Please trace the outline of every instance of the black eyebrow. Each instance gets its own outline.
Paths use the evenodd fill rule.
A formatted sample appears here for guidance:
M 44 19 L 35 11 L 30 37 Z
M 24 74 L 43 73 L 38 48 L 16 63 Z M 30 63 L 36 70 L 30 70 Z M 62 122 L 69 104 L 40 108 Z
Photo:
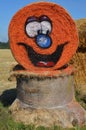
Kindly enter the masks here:
M 38 21 L 38 18 L 34 16 L 29 17 L 26 21 L 26 23 L 29 23 L 34 21 Z
M 41 15 L 43 16 L 40 16 L 39 20 L 42 21 L 47 21 L 51 22 L 51 21 L 49 17 L 45 15 Z

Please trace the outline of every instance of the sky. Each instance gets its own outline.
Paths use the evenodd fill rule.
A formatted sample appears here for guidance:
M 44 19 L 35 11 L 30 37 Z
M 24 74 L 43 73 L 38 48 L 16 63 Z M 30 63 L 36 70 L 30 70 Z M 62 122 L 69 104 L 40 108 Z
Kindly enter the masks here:
M 31 2 L 42 1 L 40 0 L 0 0 L 0 41 L 5 42 L 9 41 L 8 40 L 8 28 L 10 21 L 15 13 L 20 9 L 28 4 L 33 3 Z M 70 14 L 73 19 L 77 19 L 86 18 L 86 0 L 41 0 L 44 1 L 53 2 L 60 5 L 66 9 Z

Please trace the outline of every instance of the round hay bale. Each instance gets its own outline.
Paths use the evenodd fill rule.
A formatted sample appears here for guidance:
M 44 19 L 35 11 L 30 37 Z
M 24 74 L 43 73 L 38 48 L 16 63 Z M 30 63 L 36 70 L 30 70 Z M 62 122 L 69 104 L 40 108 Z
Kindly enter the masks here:
M 46 2 L 39 2 L 35 3 L 28 5 L 17 12 L 13 17 L 10 23 L 9 28 L 9 34 L 10 46 L 13 54 L 18 63 L 22 65 L 26 70 L 36 72 L 34 71 L 41 73 L 39 72 L 53 71 L 57 70 L 67 64 L 68 62 L 74 54 L 78 46 L 78 36 L 76 28 L 76 26 L 73 20 L 66 10 L 62 7 L 61 6 L 54 3 Z
M 79 40 L 79 51 L 81 49 L 82 50 L 83 49 L 86 53 L 86 19 L 81 19 L 74 21 L 76 22 L 77 30 L 78 28 Z

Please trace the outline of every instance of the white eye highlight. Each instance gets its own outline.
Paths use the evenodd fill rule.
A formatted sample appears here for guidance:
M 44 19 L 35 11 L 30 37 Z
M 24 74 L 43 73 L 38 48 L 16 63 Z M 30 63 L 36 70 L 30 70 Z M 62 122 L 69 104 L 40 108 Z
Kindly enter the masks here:
M 28 36 L 32 38 L 36 36 L 38 34 L 38 30 L 41 30 L 41 24 L 39 22 L 35 21 L 31 22 L 26 25 L 26 32 Z
M 43 34 L 47 34 L 48 32 L 48 35 L 51 31 L 52 27 L 51 28 L 51 23 L 48 21 L 42 21 L 41 24 L 42 32 Z

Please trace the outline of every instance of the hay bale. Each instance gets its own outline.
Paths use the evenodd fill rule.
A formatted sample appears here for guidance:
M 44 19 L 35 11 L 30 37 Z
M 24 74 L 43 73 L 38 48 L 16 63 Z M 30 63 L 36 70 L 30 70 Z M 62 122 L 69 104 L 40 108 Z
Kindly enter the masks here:
M 84 109 L 75 101 L 74 96 L 74 84 L 73 75 L 70 75 L 60 76 L 56 78 L 51 78 L 47 77 L 43 79 L 44 78 L 36 77 L 32 78 L 27 75 L 23 73 L 21 74 L 23 75 L 19 74 L 15 75 L 17 76 L 17 98 L 14 102 L 10 108 L 10 110 L 12 114 L 14 119 L 18 122 L 22 122 L 25 124 L 32 124 L 36 126 L 37 127 L 41 125 L 47 127 L 51 127 L 55 125 L 57 125 L 63 127 L 71 127 L 79 125 L 84 125 L 85 123 L 86 113 Z
M 82 48 L 80 49 L 85 48 L 85 53 L 86 51 L 86 19 L 80 19 L 75 21 L 76 22 L 77 30 L 78 28 L 79 40 L 79 48 Z
M 77 26 L 79 37 L 79 45 L 78 49 L 76 53 L 72 59 L 71 62 L 75 67 L 77 71 L 76 72 L 74 75 L 75 82 L 75 86 L 78 93 L 80 99 L 83 100 L 84 103 L 86 103 L 86 19 L 80 19 L 75 21 Z M 86 109 L 86 104 L 85 107 Z
M 28 5 L 22 9 L 17 12 L 12 19 L 10 24 L 9 27 L 9 37 L 11 49 L 14 56 L 17 61 L 26 69 L 30 71 L 40 71 L 39 73 L 41 73 L 41 71 L 48 71 L 56 70 L 68 63 L 68 62 L 74 54 L 78 46 L 78 38 L 76 26 L 74 21 L 69 14 L 64 8 L 59 5 L 53 3 L 47 2 L 39 2 L 35 3 Z M 45 47 L 39 46 L 40 42 L 38 44 L 38 41 L 40 41 L 38 36 L 40 33 L 40 37 L 43 36 L 42 38 L 46 39 L 48 38 L 49 43 L 47 41 L 47 44 L 50 44 L 48 47 L 43 44 L 45 43 L 42 43 L 44 46 Z M 36 25 L 32 24 L 32 21 L 35 22 Z M 40 25 L 41 27 L 43 29 L 40 29 Z M 47 30 L 49 32 L 46 32 L 46 28 Z M 46 22 L 48 23 L 43 23 Z M 47 34 L 47 38 L 46 37 Z

